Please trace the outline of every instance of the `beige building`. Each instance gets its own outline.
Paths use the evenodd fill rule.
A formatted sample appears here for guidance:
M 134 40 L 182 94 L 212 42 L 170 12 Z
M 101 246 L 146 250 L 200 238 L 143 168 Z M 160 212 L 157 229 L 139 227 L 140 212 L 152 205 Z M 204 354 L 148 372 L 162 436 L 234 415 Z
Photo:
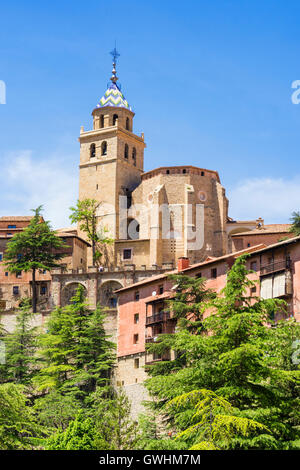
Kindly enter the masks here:
M 117 328 L 117 308 L 115 290 L 174 269 L 180 257 L 188 257 L 191 263 L 199 263 L 209 258 L 222 256 L 231 251 L 232 247 L 231 235 L 257 228 L 264 221 L 234 221 L 228 217 L 228 201 L 217 171 L 189 165 L 156 168 L 144 173 L 144 134 L 138 135 L 134 132 L 134 113 L 125 98 L 119 85 L 114 62 L 113 72 L 109 86 L 92 113 L 92 130 L 80 130 L 79 199 L 91 198 L 99 202 L 98 215 L 98 229 L 101 234 L 106 229 L 115 242 L 107 247 L 102 259 L 103 265 L 101 269 L 92 266 L 91 248 L 85 241 L 87 235 L 79 229 L 61 229 L 59 234 L 69 246 L 67 256 L 61 262 L 62 266 L 49 274 L 41 272 L 43 309 L 46 314 L 56 306 L 67 304 L 79 284 L 84 287 L 91 309 L 99 303 L 109 308 L 109 331 L 115 336 Z M 22 281 L 6 275 L 3 266 L 0 270 L 0 298 L 3 310 L 10 310 L 18 305 L 19 295 L 30 295 L 30 279 L 21 273 Z M 3 250 L 0 246 L 0 262 L 8 238 L 28 224 L 29 218 L 7 218 L 0 219 L 0 239 L 3 238 Z M 17 289 L 19 281 L 21 287 Z
M 144 135 L 136 135 L 133 128 L 134 114 L 119 87 L 114 63 L 113 73 L 109 87 L 92 113 L 93 119 L 93 129 L 86 131 L 81 127 L 80 138 L 79 200 L 89 198 L 97 200 L 100 204 L 98 212 L 98 229 L 101 233 L 105 228 L 115 241 L 103 259 L 103 265 L 109 268 L 131 265 L 144 269 L 174 265 L 180 256 L 188 256 L 192 262 L 199 262 L 209 256 L 220 256 L 228 251 L 227 223 L 228 219 L 228 202 L 218 172 L 191 166 L 163 167 L 144 173 Z M 92 264 L 91 252 L 88 258 L 88 265 Z

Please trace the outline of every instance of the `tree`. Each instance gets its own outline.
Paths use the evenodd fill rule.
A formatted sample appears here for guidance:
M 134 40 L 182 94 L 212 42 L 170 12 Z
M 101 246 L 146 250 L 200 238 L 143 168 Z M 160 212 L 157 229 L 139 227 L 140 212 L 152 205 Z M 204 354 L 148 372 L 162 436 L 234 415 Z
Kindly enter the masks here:
M 194 413 L 189 427 L 183 431 L 179 433 L 176 439 L 183 439 L 192 445 L 190 450 L 207 450 L 228 449 L 232 439 L 239 435 L 244 437 L 253 436 L 264 432 L 269 434 L 269 430 L 263 425 L 250 419 L 237 416 L 238 410 L 234 409 L 228 401 L 209 390 L 202 389 L 183 394 L 173 399 L 168 403 L 168 407 L 176 409 L 187 406 L 194 406 Z M 270 440 L 273 436 L 267 435 Z
M 75 420 L 70 423 L 68 427 L 65 431 L 59 431 L 55 434 L 45 441 L 45 450 L 98 450 L 97 437 L 92 419 L 90 418 L 85 418 L 83 414 L 79 413 Z
M 50 223 L 43 220 L 41 216 L 42 206 L 40 206 L 33 211 L 34 215 L 29 224 L 23 231 L 13 236 L 7 244 L 6 251 L 4 256 L 5 264 L 10 272 L 16 272 L 27 271 L 32 271 L 32 303 L 33 313 L 37 312 L 37 288 L 36 273 L 38 269 L 48 271 L 58 266 L 57 261 L 61 259 L 64 255 L 62 250 L 65 246 L 61 239 L 55 233 L 50 227 Z
M 0 385 L 0 450 L 20 450 L 33 449 L 38 441 L 43 435 L 43 429 L 38 425 L 32 408 L 28 406 L 26 397 L 23 392 L 23 386 L 10 383 L 6 384 Z
M 173 439 L 173 433 L 166 425 L 159 414 L 159 413 L 153 410 L 148 410 L 148 412 L 139 416 L 139 423 L 140 435 L 137 442 L 137 449 L 148 450 L 187 450 L 187 445 L 183 440 L 177 439 Z
M 4 328 L 0 321 L 0 383 L 6 382 L 5 381 L 7 376 L 6 357 L 6 351 L 5 338 L 7 333 Z M 1 322 L 1 318 L 0 316 L 0 320 Z
M 292 213 L 292 217 L 290 219 L 292 223 L 292 225 L 290 228 L 290 232 L 294 233 L 295 236 L 299 236 L 300 234 L 300 213 L 299 211 L 295 211 Z
M 299 405 L 299 372 L 298 365 L 292 362 L 292 345 L 296 338 L 300 337 L 300 325 L 294 321 L 284 320 L 275 324 L 272 320 L 275 313 L 286 308 L 283 300 L 254 298 L 248 293 L 255 283 L 248 278 L 249 272 L 246 268 L 247 254 L 237 259 L 227 276 L 227 285 L 219 295 L 204 306 L 210 315 L 203 319 L 201 334 L 191 334 L 183 324 L 173 336 L 172 348 L 181 354 L 181 363 L 177 358 L 169 363 L 168 369 L 160 369 L 158 365 L 151 366 L 150 371 L 151 376 L 147 385 L 151 394 L 157 398 L 155 406 L 168 416 L 170 424 L 180 431 L 187 430 L 195 413 L 192 404 L 178 410 L 167 408 L 167 403 L 172 399 L 195 390 L 204 389 L 212 391 L 229 402 L 238 412 L 238 416 L 256 421 L 268 428 L 270 435 L 260 434 L 254 438 L 247 436 L 233 437 L 228 445 L 231 448 L 294 448 L 299 438 L 299 418 L 296 411 Z M 166 341 L 163 335 L 157 344 L 152 345 L 153 351 Z M 168 346 L 171 341 L 167 338 Z
M 6 335 L 5 339 L 6 351 L 6 380 L 25 385 L 30 385 L 35 372 L 34 366 L 35 362 L 35 354 L 37 338 L 37 328 L 31 326 L 32 314 L 30 311 L 31 306 L 29 299 L 22 301 L 22 305 L 18 310 L 16 318 L 16 326 L 13 332 Z
M 105 332 L 104 325 L 105 315 L 99 306 L 94 312 L 89 309 L 85 301 L 83 287 L 80 285 L 75 295 L 71 300 L 71 304 L 63 308 L 58 308 L 51 313 L 47 328 L 47 333 L 41 336 L 39 354 L 41 361 L 41 370 L 34 380 L 40 391 L 55 389 L 64 394 L 70 394 L 82 401 L 99 386 L 105 386 L 109 384 L 110 372 L 115 360 L 113 351 L 115 346 L 108 338 Z
M 72 224 L 79 223 L 79 229 L 86 233 L 88 239 L 92 245 L 93 262 L 93 266 L 98 264 L 103 254 L 102 252 L 105 245 L 114 242 L 111 238 L 107 237 L 108 229 L 103 228 L 101 232 L 97 225 L 97 221 L 98 219 L 97 212 L 101 204 L 97 201 L 93 199 L 85 199 L 81 201 L 79 199 L 76 206 L 69 209 L 72 211 L 70 218 Z
M 44 396 L 35 400 L 34 409 L 37 414 L 37 421 L 44 427 L 51 431 L 65 430 L 68 426 L 70 422 L 74 420 L 81 410 L 81 405 L 79 401 L 68 395 L 64 395 L 55 390 L 54 390 Z
M 175 296 L 171 300 L 170 305 L 174 319 L 176 318 L 178 326 L 183 327 L 192 333 L 196 334 L 200 334 L 202 327 L 203 314 L 205 305 L 216 297 L 216 293 L 211 289 L 206 289 L 205 279 L 201 277 L 199 278 L 194 278 L 187 275 L 178 274 L 176 275 L 170 275 L 168 278 L 176 284 Z
M 128 398 L 123 391 L 116 391 L 112 389 L 103 393 L 102 389 L 98 388 L 90 397 L 91 411 L 95 421 L 95 428 L 101 441 L 101 449 L 114 450 L 133 450 L 139 438 L 139 432 L 137 422 L 134 422 L 131 417 L 131 406 Z
M 183 330 L 189 339 L 191 334 L 196 335 L 200 334 L 204 331 L 203 324 L 203 314 L 209 302 L 216 298 L 216 293 L 212 290 L 206 288 L 206 282 L 205 278 L 194 278 L 187 275 L 178 274 L 180 275 L 170 275 L 169 278 L 174 284 L 174 296 L 168 301 L 169 305 L 169 311 L 172 312 L 172 318 L 175 318 L 177 322 L 177 329 Z M 150 369 L 152 375 L 162 375 L 169 372 L 174 369 L 179 369 L 186 366 L 188 358 L 185 353 L 185 338 L 183 337 L 181 342 L 178 341 L 179 337 L 173 334 L 160 334 L 156 342 L 146 346 L 149 353 L 156 353 L 161 355 L 171 350 L 176 350 L 175 360 L 169 361 L 166 360 L 161 363 L 157 363 L 155 367 L 147 366 L 146 370 Z

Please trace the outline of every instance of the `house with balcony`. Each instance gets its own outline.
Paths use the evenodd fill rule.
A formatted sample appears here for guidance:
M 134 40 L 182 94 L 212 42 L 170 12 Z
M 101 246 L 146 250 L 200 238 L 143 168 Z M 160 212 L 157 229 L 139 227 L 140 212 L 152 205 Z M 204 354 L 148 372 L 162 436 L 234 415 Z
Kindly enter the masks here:
M 179 258 L 177 269 L 135 283 L 118 290 L 118 321 L 116 385 L 122 386 L 134 404 L 134 408 L 141 411 L 141 401 L 148 397 L 142 382 L 148 377 L 144 367 L 159 361 L 169 360 L 173 358 L 172 351 L 159 355 L 150 354 L 147 350 L 147 344 L 155 342 L 160 334 L 175 332 L 176 321 L 173 317 L 168 302 L 174 295 L 174 284 L 169 278 L 169 274 L 184 274 L 193 277 L 202 277 L 206 279 L 206 287 L 219 292 L 226 286 L 227 274 L 237 258 L 243 254 L 248 253 L 247 267 L 251 272 L 248 277 L 257 283 L 249 290 L 248 295 L 253 296 L 253 302 L 258 295 L 265 299 L 272 298 L 279 298 L 286 301 L 287 309 L 276 313 L 274 320 L 293 317 L 300 322 L 300 237 L 295 237 L 268 246 L 261 244 L 219 257 L 209 257 L 203 262 L 190 265 L 188 258 Z

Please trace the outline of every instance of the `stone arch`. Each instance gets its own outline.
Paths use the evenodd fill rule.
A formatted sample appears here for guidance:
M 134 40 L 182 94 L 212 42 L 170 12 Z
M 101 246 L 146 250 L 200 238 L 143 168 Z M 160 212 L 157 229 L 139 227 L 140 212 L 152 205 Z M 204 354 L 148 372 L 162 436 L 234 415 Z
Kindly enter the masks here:
M 115 294 L 115 291 L 123 287 L 123 286 L 120 281 L 114 280 L 108 280 L 103 282 L 100 286 L 98 290 L 98 302 L 99 302 L 101 306 L 106 307 L 113 309 L 117 309 L 117 294 Z
M 101 154 L 102 156 L 106 156 L 107 154 L 107 142 L 105 141 L 103 141 L 101 145 Z
M 95 143 L 92 143 L 90 146 L 90 158 L 92 158 L 96 156 L 96 147 Z
M 63 307 L 69 304 L 71 299 L 75 294 L 77 289 L 80 285 L 84 288 L 85 296 L 87 296 L 87 290 L 85 286 L 82 283 L 78 282 L 71 282 L 67 284 L 66 284 L 62 290 L 61 295 L 61 306 Z

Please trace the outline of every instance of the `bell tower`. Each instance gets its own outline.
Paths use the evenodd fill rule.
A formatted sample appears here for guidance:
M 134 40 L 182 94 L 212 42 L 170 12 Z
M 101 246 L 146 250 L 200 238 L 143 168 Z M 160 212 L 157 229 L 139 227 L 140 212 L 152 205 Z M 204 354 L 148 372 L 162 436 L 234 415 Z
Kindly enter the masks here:
M 116 62 L 119 55 L 115 47 L 111 54 L 113 58 L 113 66 L 112 75 L 105 94 L 100 100 L 92 113 L 93 119 L 93 130 L 84 131 L 82 126 L 79 138 L 80 148 L 79 183 L 79 201 L 88 198 L 99 201 L 98 230 L 106 229 L 110 237 L 118 242 L 120 236 L 119 223 L 119 195 L 130 197 L 133 190 L 140 184 L 144 163 L 144 135 L 138 136 L 133 131 L 133 120 L 135 115 L 121 91 L 121 86 L 117 84 Z M 113 245 L 102 265 L 112 266 L 116 264 Z M 88 259 L 88 265 L 92 265 L 92 257 L 90 252 Z

